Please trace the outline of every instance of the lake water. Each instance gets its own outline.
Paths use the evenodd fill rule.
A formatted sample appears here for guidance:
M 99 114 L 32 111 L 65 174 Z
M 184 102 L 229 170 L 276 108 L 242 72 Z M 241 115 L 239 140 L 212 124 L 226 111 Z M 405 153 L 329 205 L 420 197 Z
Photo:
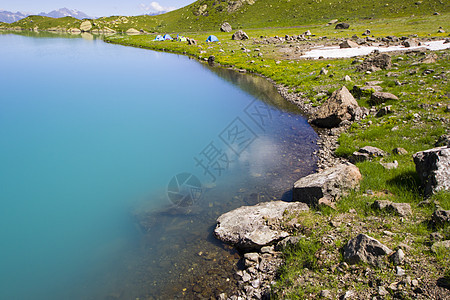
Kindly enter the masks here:
M 210 67 L 182 56 L 107 44 L 97 39 L 65 38 L 35 34 L 31 36 L 0 34 L 0 250 L 0 299 L 133 299 L 138 298 L 162 299 L 212 295 L 233 289 L 232 273 L 236 270 L 239 257 L 232 249 L 216 241 L 212 235 L 216 217 L 238 206 L 276 199 L 289 199 L 289 190 L 295 180 L 314 171 L 315 163 L 312 157 L 317 136 L 296 108 L 281 98 L 270 84 L 261 78 Z

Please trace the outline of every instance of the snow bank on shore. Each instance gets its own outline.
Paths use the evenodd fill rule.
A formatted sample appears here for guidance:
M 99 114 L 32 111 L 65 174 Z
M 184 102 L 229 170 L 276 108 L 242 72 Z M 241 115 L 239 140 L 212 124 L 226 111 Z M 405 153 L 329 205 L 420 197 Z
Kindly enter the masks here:
M 442 50 L 450 48 L 450 43 L 444 44 L 444 40 L 439 41 L 423 42 L 421 46 L 414 47 L 394 46 L 385 47 L 381 46 L 363 46 L 355 48 L 345 48 L 341 49 L 339 46 L 323 47 L 318 47 L 307 52 L 301 58 L 314 58 L 316 59 L 320 57 L 327 58 L 345 58 L 364 55 L 370 54 L 373 50 L 378 50 L 381 52 L 397 51 L 406 50 L 411 50 L 421 48 L 426 48 L 430 50 Z

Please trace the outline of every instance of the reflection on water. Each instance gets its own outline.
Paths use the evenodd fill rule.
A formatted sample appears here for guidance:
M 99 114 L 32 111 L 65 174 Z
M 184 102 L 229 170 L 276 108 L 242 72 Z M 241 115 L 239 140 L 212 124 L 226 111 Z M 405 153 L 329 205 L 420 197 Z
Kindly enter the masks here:
M 184 57 L 106 44 L 96 40 L 47 38 L 54 36 L 43 32 L 38 35 L 46 38 L 34 39 L 35 33 L 24 32 L 24 36 L 0 35 L 0 63 L 7 76 L 0 100 L 0 173 L 2 208 L 0 212 L 0 245 L 3 254 L 0 258 L 0 299 L 130 299 L 141 298 L 160 299 L 209 297 L 236 289 L 234 274 L 238 267 L 239 255 L 233 249 L 216 241 L 212 235 L 216 217 L 237 207 L 277 199 L 283 199 L 295 180 L 312 172 L 315 168 L 313 153 L 317 136 L 295 107 L 282 99 L 270 83 L 258 77 L 239 74 L 226 69 L 206 69 L 202 64 Z M 193 174 L 202 182 L 202 196 L 189 206 L 175 207 L 167 195 L 167 186 L 174 176 L 184 172 Z

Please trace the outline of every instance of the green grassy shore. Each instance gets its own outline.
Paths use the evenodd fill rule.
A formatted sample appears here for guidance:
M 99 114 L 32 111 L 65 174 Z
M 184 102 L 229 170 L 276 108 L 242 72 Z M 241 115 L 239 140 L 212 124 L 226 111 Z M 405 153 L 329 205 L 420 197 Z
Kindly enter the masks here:
M 395 274 L 393 264 L 387 263 L 384 267 L 373 269 L 370 276 L 363 275 L 368 265 L 353 266 L 350 277 L 343 281 L 344 274 L 335 265 L 344 261 L 339 250 L 352 237 L 354 232 L 364 232 L 384 243 L 392 249 L 408 247 L 408 263 L 404 266 L 412 278 L 420 278 L 421 285 L 429 295 L 434 292 L 435 282 L 449 272 L 447 262 L 450 258 L 450 252 L 444 248 L 436 252 L 431 251 L 430 233 L 437 232 L 445 239 L 450 239 L 449 227 L 435 228 L 430 224 L 430 217 L 436 208 L 450 209 L 450 192 L 445 192 L 435 195 L 424 204 L 423 195 L 412 158 L 415 152 L 434 147 L 439 136 L 449 133 L 449 103 L 450 88 L 447 77 L 450 69 L 449 50 L 435 52 L 437 59 L 434 63 L 424 64 L 418 62 L 432 52 L 403 52 L 392 55 L 393 69 L 367 73 L 356 72 L 355 58 L 310 60 L 285 57 L 284 49 L 308 43 L 319 44 L 329 43 L 336 44 L 339 38 L 348 38 L 357 33 L 359 37 L 365 28 L 370 28 L 375 37 L 417 35 L 421 38 L 443 38 L 446 34 L 437 34 L 438 25 L 449 21 L 449 15 L 410 18 L 384 19 L 354 23 L 351 31 L 338 31 L 329 26 L 319 25 L 300 28 L 252 29 L 246 31 L 251 39 L 244 41 L 231 41 L 231 33 L 210 32 L 186 34 L 198 41 L 198 45 L 170 41 L 153 42 L 154 35 L 114 36 L 106 38 L 107 42 L 161 51 L 185 54 L 203 61 L 212 55 L 221 66 L 262 75 L 271 79 L 276 83 L 288 87 L 291 93 L 298 95 L 314 106 L 320 106 L 333 91 L 344 85 L 351 91 L 354 85 L 362 86 L 369 81 L 381 81 L 380 85 L 384 91 L 397 95 L 399 100 L 376 106 L 376 110 L 390 104 L 394 113 L 381 117 L 370 116 L 362 121 L 353 123 L 349 130 L 339 136 L 339 145 L 334 154 L 346 158 L 359 148 L 368 145 L 377 147 L 390 154 L 383 162 L 399 161 L 398 169 L 388 170 L 379 164 L 379 159 L 367 162 L 357 163 L 363 176 L 360 189 L 339 201 L 335 210 L 321 206 L 314 212 L 297 217 L 305 227 L 297 233 L 309 237 L 298 245 L 284 251 L 286 261 L 273 288 L 273 298 L 304 299 L 317 298 L 322 290 L 328 290 L 337 297 L 350 288 L 362 298 L 376 293 L 372 281 L 381 280 L 387 286 L 398 279 Z M 370 205 L 377 200 L 411 203 L 413 214 L 406 219 L 373 210 Z M 284 45 L 260 43 L 263 37 L 300 34 L 309 29 L 316 36 L 305 42 Z M 358 99 L 359 105 L 369 108 L 370 91 Z M 404 299 L 414 299 L 415 287 L 405 286 Z M 220 43 L 204 43 L 209 33 L 219 36 Z M 409 154 L 393 154 L 392 149 L 402 146 Z M 334 240 L 330 243 L 325 243 L 326 237 L 332 235 Z M 386 298 L 394 297 L 397 292 L 391 291 Z M 348 82 L 342 79 L 348 74 L 352 80 Z M 322 69 L 328 70 L 327 76 L 319 73 Z M 425 70 L 434 70 L 432 74 L 425 75 Z M 320 256 L 324 251 L 330 255 L 326 257 Z M 365 279 L 359 281 L 358 276 Z

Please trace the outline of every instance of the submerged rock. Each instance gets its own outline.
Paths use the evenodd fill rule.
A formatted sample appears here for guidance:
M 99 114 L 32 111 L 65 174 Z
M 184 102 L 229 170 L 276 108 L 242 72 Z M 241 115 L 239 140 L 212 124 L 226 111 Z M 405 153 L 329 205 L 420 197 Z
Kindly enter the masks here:
M 258 250 L 265 246 L 273 244 L 290 235 L 268 220 L 275 220 L 274 224 L 283 218 L 285 212 L 295 213 L 309 210 L 308 206 L 304 203 L 294 202 L 273 201 L 258 204 L 254 206 L 243 206 L 220 216 L 217 220 L 217 225 L 214 231 L 215 236 L 222 241 L 233 245 L 237 248 L 246 252 L 254 250 Z
M 359 183 L 362 178 L 361 174 L 356 166 L 349 164 L 340 164 L 334 167 L 326 169 L 322 172 L 309 175 L 300 179 L 294 184 L 293 191 L 293 200 L 306 203 L 309 205 L 315 206 L 319 204 L 320 199 L 324 198 L 331 202 L 336 202 L 339 198 L 350 190 L 359 187 Z

